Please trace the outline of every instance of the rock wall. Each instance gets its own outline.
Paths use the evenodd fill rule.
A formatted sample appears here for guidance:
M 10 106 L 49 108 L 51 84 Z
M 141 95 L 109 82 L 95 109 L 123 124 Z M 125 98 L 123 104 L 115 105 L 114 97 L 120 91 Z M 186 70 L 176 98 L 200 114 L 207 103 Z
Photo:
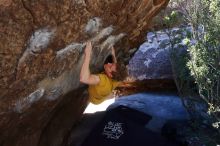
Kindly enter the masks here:
M 91 64 L 92 72 L 98 72 L 100 69 L 106 56 L 110 53 L 109 47 L 114 44 L 116 48 L 117 57 L 123 59 L 126 64 L 134 52 L 132 49 L 136 47 L 144 38 L 145 33 L 153 17 L 163 8 L 167 5 L 169 0 L 87 0 L 67 0 L 63 1 L 55 0 L 30 0 L 0 0 L 0 6 L 0 84 L 0 145 L 3 146 L 47 146 L 57 146 L 64 145 L 69 130 L 80 117 L 87 103 L 87 93 L 84 85 L 79 83 L 79 74 L 83 58 L 83 49 L 86 41 L 91 40 L 94 46 Z

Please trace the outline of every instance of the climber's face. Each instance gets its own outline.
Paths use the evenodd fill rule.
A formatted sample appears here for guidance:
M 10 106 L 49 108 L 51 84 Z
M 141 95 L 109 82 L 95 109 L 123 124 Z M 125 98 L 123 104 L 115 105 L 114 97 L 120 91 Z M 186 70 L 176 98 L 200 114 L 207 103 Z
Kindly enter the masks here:
M 105 72 L 108 77 L 112 78 L 112 73 L 115 72 L 116 72 L 116 64 L 114 63 L 106 63 L 108 64 L 104 64 L 104 68 Z

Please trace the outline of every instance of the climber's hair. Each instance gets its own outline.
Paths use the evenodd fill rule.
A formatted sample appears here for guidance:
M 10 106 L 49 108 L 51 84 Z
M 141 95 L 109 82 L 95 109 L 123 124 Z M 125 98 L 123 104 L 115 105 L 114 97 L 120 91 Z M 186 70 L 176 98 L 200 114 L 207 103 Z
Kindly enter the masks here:
M 121 81 L 125 80 L 125 79 L 128 75 L 127 68 L 125 64 L 123 62 L 119 61 L 118 63 L 117 61 L 116 68 L 116 72 L 113 72 L 112 75 L 113 76 L 112 79 L 117 81 Z
M 104 64 L 113 63 L 113 56 L 111 55 L 109 55 L 105 60 Z

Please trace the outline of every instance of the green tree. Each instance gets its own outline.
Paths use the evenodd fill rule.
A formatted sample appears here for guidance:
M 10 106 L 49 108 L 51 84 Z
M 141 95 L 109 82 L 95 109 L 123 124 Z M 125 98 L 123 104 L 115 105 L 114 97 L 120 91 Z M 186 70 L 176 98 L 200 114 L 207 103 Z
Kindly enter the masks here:
M 195 45 L 189 46 L 190 59 L 187 64 L 190 70 L 191 74 L 195 79 L 195 81 L 198 87 L 199 93 L 203 100 L 209 105 L 209 109 L 208 113 L 215 118 L 216 121 L 212 124 L 217 128 L 220 121 L 220 116 L 219 114 L 220 110 L 219 105 L 220 107 L 220 0 L 191 0 L 191 2 L 188 2 L 185 11 L 185 16 L 186 20 L 190 23 L 193 28 L 193 33 L 192 38 L 196 41 Z
M 175 6 L 174 11 L 170 11 L 164 18 L 163 24 L 164 22 L 168 29 L 167 33 L 170 38 L 171 52 L 170 58 L 174 74 L 174 78 L 181 97 L 185 107 L 193 113 L 193 109 L 189 109 L 192 102 L 188 102 L 187 97 L 195 96 L 190 88 L 191 88 L 191 82 L 194 80 L 198 91 L 200 96 L 206 102 L 209 107 L 208 113 L 217 120 L 212 124 L 216 127 L 219 127 L 220 121 L 220 0 L 171 0 L 172 6 Z M 192 27 L 192 31 L 188 32 L 183 29 L 179 30 L 183 32 L 185 31 L 187 35 L 185 36 L 173 37 L 177 34 L 172 34 L 171 29 L 178 21 L 178 19 L 183 19 L 183 24 L 187 24 Z M 186 36 L 188 36 L 184 40 L 185 44 L 188 44 L 188 50 L 189 54 L 178 56 L 179 46 L 175 48 L 176 44 L 178 44 Z M 189 40 L 194 40 L 193 46 L 192 44 Z M 192 77 L 195 79 L 190 78 Z

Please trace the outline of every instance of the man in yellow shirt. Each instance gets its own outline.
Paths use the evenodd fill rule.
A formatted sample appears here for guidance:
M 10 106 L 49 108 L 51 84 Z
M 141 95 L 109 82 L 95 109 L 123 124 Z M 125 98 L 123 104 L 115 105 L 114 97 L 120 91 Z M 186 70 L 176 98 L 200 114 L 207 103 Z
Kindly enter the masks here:
M 92 47 L 91 42 L 86 42 L 86 47 L 84 53 L 85 55 L 83 64 L 81 69 L 80 78 L 80 82 L 90 85 L 89 86 L 88 92 L 89 90 L 89 100 L 94 104 L 99 104 L 108 98 L 109 98 L 109 96 L 115 88 L 119 85 L 120 81 L 121 81 L 126 77 L 127 73 L 125 65 L 118 63 L 115 55 L 115 51 L 113 47 L 112 48 L 112 54 L 106 58 L 104 65 L 104 72 L 99 74 L 91 74 L 90 72 L 89 65 L 91 57 L 92 51 Z

